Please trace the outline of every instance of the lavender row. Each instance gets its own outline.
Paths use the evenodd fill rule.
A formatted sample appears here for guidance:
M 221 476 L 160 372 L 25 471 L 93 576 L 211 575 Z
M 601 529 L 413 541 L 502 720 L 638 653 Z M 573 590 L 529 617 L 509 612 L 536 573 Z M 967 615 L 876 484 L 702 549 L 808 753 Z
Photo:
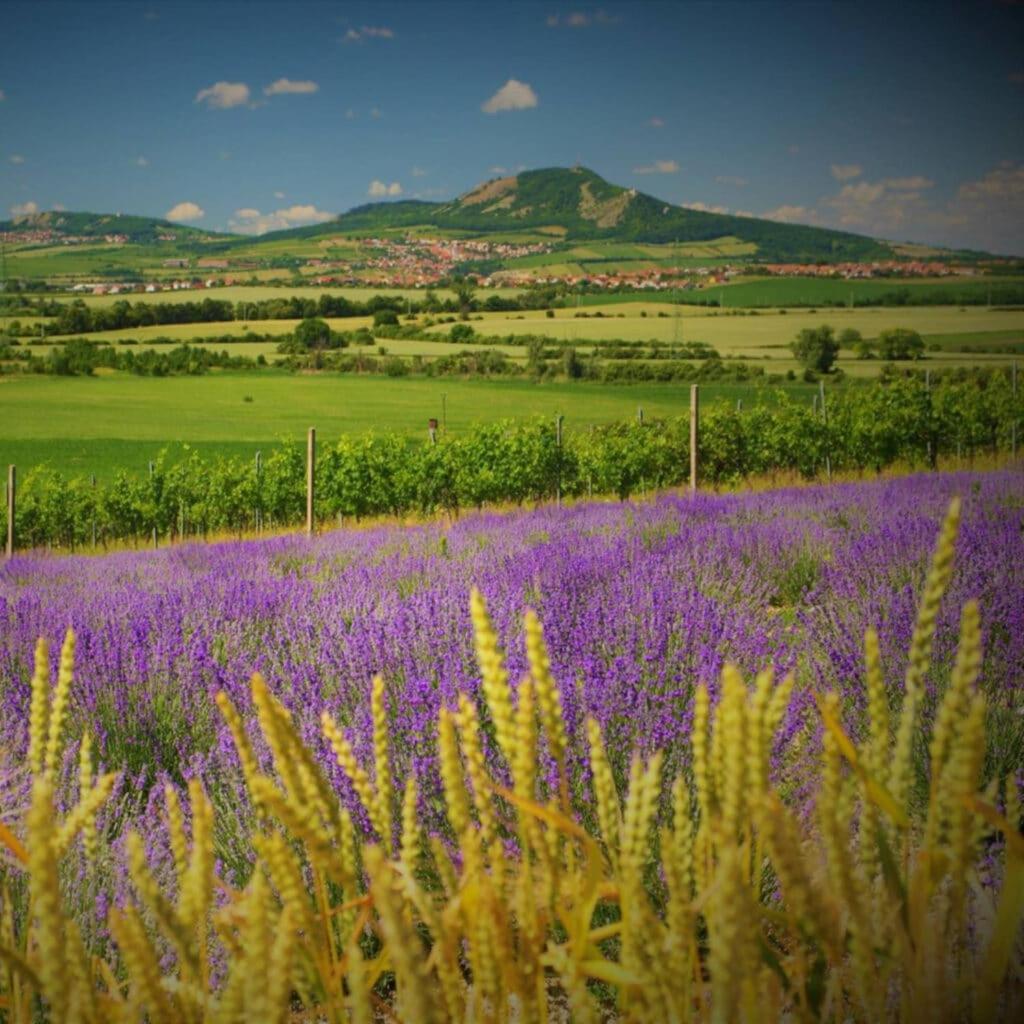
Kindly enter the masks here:
M 935 648 L 936 679 L 953 658 L 958 613 L 965 599 L 979 598 L 986 632 L 983 680 L 992 711 L 992 771 L 1021 769 L 1024 664 L 1024 479 L 1015 472 L 990 474 L 923 475 L 892 481 L 725 496 L 666 497 L 647 503 L 593 503 L 504 515 L 478 513 L 449 525 L 341 531 L 310 539 L 295 536 L 102 557 L 16 557 L 0 570 L 0 744 L 15 753 L 25 749 L 31 653 L 37 636 L 47 637 L 54 652 L 69 625 L 79 634 L 71 733 L 91 730 L 104 765 L 125 771 L 140 799 L 155 781 L 199 775 L 230 794 L 238 784 L 234 749 L 212 699 L 221 689 L 245 710 L 251 672 L 262 671 L 340 787 L 346 786 L 319 736 L 319 715 L 328 709 L 348 731 L 360 756 L 369 758 L 371 729 L 367 693 L 374 672 L 386 678 L 397 775 L 416 772 L 427 813 L 437 785 L 433 726 L 440 706 L 454 706 L 459 691 L 478 691 L 467 603 L 471 585 L 482 589 L 508 656 L 512 680 L 525 672 L 521 616 L 528 606 L 541 613 L 569 724 L 577 782 L 585 787 L 580 724 L 588 712 L 599 720 L 623 770 L 628 750 L 667 747 L 682 760 L 695 685 L 714 684 L 725 660 L 737 662 L 747 675 L 767 666 L 799 675 L 775 763 L 798 787 L 814 692 L 835 688 L 856 714 L 863 695 L 861 644 L 866 626 L 877 628 L 893 702 L 898 702 L 917 599 L 941 515 L 953 493 L 966 502 L 954 578 L 940 615 Z

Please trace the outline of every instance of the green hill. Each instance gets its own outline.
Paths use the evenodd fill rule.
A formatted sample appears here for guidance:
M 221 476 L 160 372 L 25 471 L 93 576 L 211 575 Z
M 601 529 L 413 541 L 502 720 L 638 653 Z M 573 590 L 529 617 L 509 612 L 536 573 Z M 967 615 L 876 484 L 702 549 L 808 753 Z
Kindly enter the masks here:
M 448 202 L 405 200 L 360 205 L 328 222 L 265 234 L 259 237 L 218 234 L 150 217 L 52 211 L 1 223 L 0 230 L 48 229 L 63 235 L 102 239 L 107 234 L 125 235 L 132 244 L 167 244 L 168 234 L 177 253 L 193 253 L 201 241 L 206 255 L 244 248 L 248 257 L 258 258 L 261 246 L 272 242 L 276 258 L 287 252 L 286 241 L 319 239 L 346 234 L 363 236 L 418 228 L 443 233 L 448 231 L 481 236 L 545 235 L 561 245 L 591 242 L 693 245 L 727 238 L 761 261 L 828 262 L 899 258 L 905 247 L 853 233 L 694 210 L 608 182 L 586 167 L 540 169 L 490 180 Z
M 210 232 L 156 218 L 121 214 L 101 214 L 86 212 L 60 211 L 47 211 L 21 217 L 0 223 L 0 232 L 35 230 L 50 230 L 59 235 L 101 239 L 108 235 L 125 235 L 130 242 L 141 244 L 161 241 L 161 236 L 173 235 L 177 242 L 199 241 L 210 236 Z
M 771 260 L 828 261 L 890 258 L 895 254 L 891 245 L 864 236 L 827 229 L 697 211 L 666 202 L 646 194 L 609 183 L 588 168 L 546 168 L 488 181 L 450 202 L 399 201 L 362 205 L 327 223 L 265 235 L 263 239 L 308 238 L 346 232 L 361 232 L 420 226 L 480 233 L 554 231 L 565 240 L 616 240 L 647 243 L 700 242 L 730 236 L 756 245 L 758 258 Z

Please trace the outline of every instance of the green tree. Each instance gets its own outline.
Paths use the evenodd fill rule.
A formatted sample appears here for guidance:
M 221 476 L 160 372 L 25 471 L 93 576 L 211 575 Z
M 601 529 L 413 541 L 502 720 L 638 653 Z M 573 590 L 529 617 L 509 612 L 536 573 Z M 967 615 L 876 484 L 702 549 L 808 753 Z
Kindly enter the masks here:
M 295 340 L 308 349 L 327 347 L 330 339 L 330 326 L 323 320 L 316 317 L 309 317 L 302 320 L 296 328 L 294 334 Z
M 830 371 L 838 355 L 840 346 L 834 335 L 833 328 L 827 324 L 816 328 L 803 328 L 790 346 L 795 356 L 804 367 L 815 372 L 826 373 Z
M 399 322 L 397 313 L 393 309 L 387 308 L 375 310 L 373 317 L 373 323 L 374 327 L 391 326 L 397 326 Z
M 474 295 L 476 288 L 476 282 L 469 278 L 455 277 L 451 283 L 451 287 L 455 294 L 461 316 L 466 319 L 474 304 Z
M 879 353 L 882 359 L 893 360 L 919 359 L 923 357 L 925 349 L 924 341 L 918 332 L 907 328 L 894 328 L 881 331 L 878 340 Z
M 583 376 L 584 370 L 584 364 L 574 347 L 567 347 L 563 353 L 563 372 L 568 379 L 578 379 Z

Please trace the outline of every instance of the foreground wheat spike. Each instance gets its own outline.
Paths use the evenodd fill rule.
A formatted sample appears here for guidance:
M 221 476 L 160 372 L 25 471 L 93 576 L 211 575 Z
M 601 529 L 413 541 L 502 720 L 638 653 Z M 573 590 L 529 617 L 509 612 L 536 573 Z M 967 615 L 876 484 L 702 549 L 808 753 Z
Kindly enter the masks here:
M 955 665 L 941 688 L 932 736 L 915 735 L 937 606 L 949 576 L 957 513 L 954 506 L 943 528 L 914 637 L 902 709 L 893 736 L 876 635 L 865 637 L 868 720 L 862 743 L 850 739 L 836 695 L 820 697 L 821 761 L 815 809 L 786 805 L 770 755 L 796 683 L 763 672 L 750 685 L 733 665 L 724 667 L 717 705 L 704 684 L 696 688 L 691 743 L 683 758 L 633 756 L 628 781 L 617 777 L 598 721 L 585 721 L 586 778 L 570 773 L 573 750 L 538 619 L 526 617 L 528 675 L 512 693 L 491 620 L 477 594 L 471 603 L 483 681 L 481 706 L 466 694 L 440 715 L 437 752 L 448 830 L 428 836 L 417 804 L 426 780 L 394 778 L 383 679 L 372 683 L 373 769 L 361 764 L 338 723 L 325 711 L 322 733 L 352 785 L 368 833 L 356 825 L 267 681 L 253 677 L 251 713 L 219 697 L 252 805 L 251 871 L 240 888 L 218 873 L 214 805 L 200 781 L 164 791 L 171 869 L 161 876 L 135 833 L 116 846 L 96 821 L 115 779 L 92 770 L 93 742 L 86 732 L 74 781 L 58 778 L 72 677 L 73 639 L 66 642 L 57 687 L 50 701 L 45 643 L 39 645 L 31 690 L 29 759 L 36 776 L 24 828 L 0 832 L 12 864 L 0 878 L 0 1019 L 7 1022 L 242 1024 L 246 1022 L 518 1021 L 745 1022 L 803 1021 L 996 1022 L 1023 1015 L 1024 843 L 1017 780 L 1005 780 L 1005 815 L 982 790 L 987 706 L 978 686 L 983 661 L 978 606 L 965 605 Z M 109 917 L 110 943 L 88 947 L 63 891 L 80 834 L 88 871 L 124 850 L 133 895 Z M 921 741 L 928 755 L 927 806 L 914 806 L 910 746 Z M 545 748 L 558 764 L 560 793 L 550 793 L 537 759 Z M 497 773 L 484 755 L 484 729 L 493 726 L 501 755 Z M 983 834 L 991 884 L 978 886 Z M 255 750 L 270 751 L 275 768 L 262 771 Z

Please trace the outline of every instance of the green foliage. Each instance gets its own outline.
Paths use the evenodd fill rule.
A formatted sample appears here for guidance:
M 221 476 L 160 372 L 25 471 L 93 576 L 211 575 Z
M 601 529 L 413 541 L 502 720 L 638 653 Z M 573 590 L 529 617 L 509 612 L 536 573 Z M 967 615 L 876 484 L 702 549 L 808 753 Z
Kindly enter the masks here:
M 806 369 L 825 374 L 830 371 L 839 353 L 840 343 L 836 340 L 833 329 L 828 325 L 822 325 L 817 328 L 803 328 L 790 346 L 795 356 Z
M 306 317 L 295 327 L 294 336 L 296 342 L 308 349 L 315 348 L 327 347 L 331 334 L 330 326 L 322 319 L 317 317 Z
M 397 313 L 392 309 L 379 309 L 373 315 L 373 323 L 374 327 L 391 326 L 397 326 L 399 322 Z
M 320 448 L 316 513 L 318 520 L 434 512 L 495 503 L 552 499 L 559 485 L 564 496 L 606 493 L 622 496 L 684 483 L 690 462 L 688 418 L 650 419 L 641 424 L 631 421 L 566 431 L 562 447 L 557 446 L 553 420 L 501 421 L 443 437 L 434 445 L 393 434 L 350 437 Z M 941 454 L 1010 451 L 1014 424 L 1024 419 L 1022 403 L 1005 374 L 960 380 L 938 378 L 929 389 L 920 375 L 890 373 L 879 383 L 828 394 L 826 413 L 781 395 L 775 405 L 755 404 L 740 410 L 724 404 L 711 406 L 701 415 L 700 478 L 708 484 L 728 483 L 780 470 L 812 477 L 822 471 L 827 458 L 835 471 L 879 469 L 899 461 L 928 466 Z M 140 478 L 121 473 L 97 488 L 44 467 L 28 472 L 19 486 L 17 534 L 19 546 L 78 547 L 90 543 L 94 523 L 99 543 L 146 537 L 154 530 L 162 537 L 251 530 L 259 517 L 266 527 L 281 528 L 303 521 L 305 461 L 299 445 L 285 445 L 270 452 L 257 479 L 251 459 L 226 458 L 202 459 L 193 449 L 172 465 L 166 456 L 156 459 L 153 475 Z
M 896 360 L 919 359 L 924 355 L 925 347 L 922 337 L 917 331 L 905 328 L 894 328 L 881 331 L 878 338 L 877 347 L 879 356 L 886 360 Z

